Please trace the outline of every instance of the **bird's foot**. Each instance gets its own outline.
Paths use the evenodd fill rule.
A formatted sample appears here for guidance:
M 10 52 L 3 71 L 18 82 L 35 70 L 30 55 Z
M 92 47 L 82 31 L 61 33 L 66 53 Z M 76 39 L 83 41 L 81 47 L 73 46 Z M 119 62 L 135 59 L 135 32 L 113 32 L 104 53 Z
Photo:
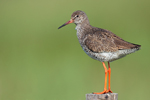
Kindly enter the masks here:
M 93 94 L 103 94 L 107 93 L 107 90 L 105 90 L 101 92 L 93 92 Z
M 105 90 L 101 92 L 93 92 L 93 94 L 104 94 L 109 93 L 113 93 L 110 89 L 109 90 Z
M 110 89 L 105 92 L 109 93 L 113 93 Z

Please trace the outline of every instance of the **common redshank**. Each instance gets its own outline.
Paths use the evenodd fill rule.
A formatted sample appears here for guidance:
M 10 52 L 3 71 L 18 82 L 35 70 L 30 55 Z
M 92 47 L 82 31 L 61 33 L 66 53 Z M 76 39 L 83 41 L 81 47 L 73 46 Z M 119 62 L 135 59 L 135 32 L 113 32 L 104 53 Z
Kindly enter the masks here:
M 103 29 L 91 26 L 88 19 L 87 15 L 82 11 L 79 10 L 72 13 L 74 14 L 71 15 L 71 19 L 67 22 L 58 28 L 59 29 L 64 26 L 71 23 L 75 23 L 76 24 L 77 36 L 80 44 L 85 53 L 92 58 L 101 62 L 102 62 L 103 66 L 105 70 L 105 76 L 104 91 L 96 93 L 95 91 L 94 94 L 101 94 L 108 93 L 108 92 L 112 93 L 110 86 L 110 82 L 111 70 L 109 61 L 110 62 L 111 62 L 118 59 L 123 57 L 140 49 L 141 45 L 139 45 L 127 42 L 110 31 Z M 107 72 L 108 74 L 108 91 L 107 88 Z M 108 62 L 108 69 L 107 68 L 104 62 Z

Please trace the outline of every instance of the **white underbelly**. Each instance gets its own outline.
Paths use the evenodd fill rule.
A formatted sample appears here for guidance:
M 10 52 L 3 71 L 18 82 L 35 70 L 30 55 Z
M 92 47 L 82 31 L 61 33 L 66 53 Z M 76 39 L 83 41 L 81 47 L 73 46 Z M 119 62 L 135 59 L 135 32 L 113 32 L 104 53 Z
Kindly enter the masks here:
M 96 60 L 103 62 L 105 61 L 110 62 L 116 60 L 125 56 L 128 54 L 132 53 L 136 51 L 136 49 L 129 49 L 123 50 L 119 50 L 115 52 L 110 52 L 96 53 L 90 52 L 86 50 L 83 49 L 87 55 Z

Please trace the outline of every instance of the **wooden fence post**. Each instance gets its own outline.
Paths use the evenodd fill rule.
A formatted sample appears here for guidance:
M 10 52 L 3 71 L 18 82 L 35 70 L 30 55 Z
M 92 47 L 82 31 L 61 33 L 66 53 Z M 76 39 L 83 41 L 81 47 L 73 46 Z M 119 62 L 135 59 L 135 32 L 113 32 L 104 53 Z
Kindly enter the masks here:
M 86 94 L 86 100 L 118 100 L 118 94 L 116 93 L 108 93 L 104 94 Z

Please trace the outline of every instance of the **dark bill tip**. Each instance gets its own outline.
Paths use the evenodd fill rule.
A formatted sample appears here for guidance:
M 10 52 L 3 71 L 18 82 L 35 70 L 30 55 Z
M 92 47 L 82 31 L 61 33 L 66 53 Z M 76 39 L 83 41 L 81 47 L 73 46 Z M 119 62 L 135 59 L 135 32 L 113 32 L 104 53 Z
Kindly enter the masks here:
M 64 24 L 59 27 L 58 29 L 62 28 L 62 27 L 71 23 L 73 23 L 73 20 L 72 19 L 70 20 Z
M 67 23 L 64 24 L 57 29 L 59 29 L 68 24 L 65 24 Z

